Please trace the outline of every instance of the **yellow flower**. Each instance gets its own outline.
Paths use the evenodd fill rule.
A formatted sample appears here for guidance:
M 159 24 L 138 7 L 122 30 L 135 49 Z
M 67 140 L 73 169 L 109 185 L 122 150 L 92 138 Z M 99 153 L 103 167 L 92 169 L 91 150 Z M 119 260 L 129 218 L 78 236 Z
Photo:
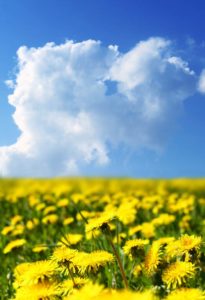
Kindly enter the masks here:
M 106 212 L 102 213 L 98 218 L 93 218 L 89 220 L 89 222 L 86 226 L 86 232 L 87 232 L 97 229 L 103 229 L 103 226 L 108 224 L 113 218 L 114 220 L 115 214 L 114 212 Z
M 73 264 L 78 267 L 79 270 L 81 274 L 83 274 L 87 271 L 96 272 L 99 268 L 100 267 L 105 265 L 110 262 L 112 263 L 114 260 L 114 256 L 110 253 L 106 251 L 100 250 L 96 251 L 94 251 L 90 253 L 82 252 L 77 253 L 77 254 L 72 260 Z
M 77 250 L 71 249 L 65 246 L 60 246 L 62 247 L 56 247 L 51 258 L 53 260 L 59 263 L 70 262 L 71 262 L 74 257 L 75 257 L 78 252 Z
M 59 243 L 62 244 L 70 246 L 68 245 L 74 245 L 78 243 L 83 239 L 83 235 L 81 234 L 67 234 L 63 237 L 62 237 Z
M 178 289 L 172 292 L 167 296 L 165 300 L 204 300 L 205 298 L 205 292 L 199 289 L 195 288 L 185 288 L 181 289 Z
M 7 244 L 3 251 L 4 254 L 6 254 L 10 252 L 14 249 L 21 247 L 26 243 L 26 240 L 24 239 L 19 239 L 12 241 Z
M 154 241 L 147 254 L 145 258 L 145 264 L 144 262 L 145 269 L 149 275 L 153 275 L 156 271 L 161 261 L 161 257 L 162 251 L 161 253 L 161 248 L 162 244 L 157 241 Z
M 42 221 L 43 224 L 55 224 L 58 220 L 58 215 L 54 214 L 50 214 L 52 215 L 48 215 L 43 218 Z
M 47 215 L 52 212 L 55 212 L 57 208 L 53 205 L 49 206 L 48 206 L 44 209 L 43 214 L 46 215 Z
M 97 284 L 89 283 L 88 283 L 79 290 L 77 290 L 71 295 L 69 295 L 63 299 L 66 300 L 80 300 L 80 299 L 84 300 L 88 300 L 95 299 L 97 300 L 99 295 L 101 294 L 103 290 L 103 286 Z
M 164 270 L 162 277 L 163 282 L 167 285 L 168 288 L 172 288 L 171 287 L 175 289 L 177 286 L 181 286 L 182 284 L 186 282 L 187 278 L 190 278 L 194 276 L 195 274 L 195 267 L 191 262 L 187 262 L 180 261 L 173 263 Z
M 132 239 L 134 240 L 130 240 L 126 241 L 124 248 L 123 246 L 124 253 L 128 255 L 128 254 L 132 254 L 133 251 L 137 249 L 143 249 L 148 243 L 149 245 L 149 240 L 145 239 L 147 240 L 139 239 Z
M 181 256 L 185 255 L 185 261 L 189 261 L 190 259 L 190 251 L 193 250 L 198 251 L 202 242 L 202 241 L 201 237 L 197 237 L 193 235 L 192 236 L 184 235 L 179 239 L 173 242 L 174 243 L 169 243 L 166 247 L 166 251 L 167 259 L 169 260 L 174 257 L 177 256 Z
M 36 300 L 43 299 L 41 300 L 52 299 L 56 299 L 56 296 L 60 294 L 59 293 L 58 285 L 54 283 L 44 282 L 46 283 L 40 283 L 33 285 L 20 287 L 17 291 L 15 298 L 15 300 Z
M 65 219 L 64 218 L 63 225 L 68 225 L 74 222 L 74 218 L 73 217 L 69 217 Z
M 32 251 L 36 253 L 42 252 L 48 249 L 48 247 L 44 245 L 35 245 L 37 246 L 33 247 Z
M 144 222 L 146 223 L 143 223 L 141 228 L 141 232 L 145 238 L 150 238 L 154 236 L 155 234 L 155 228 L 153 224 L 148 222 Z
M 65 280 L 59 285 L 59 289 L 60 293 L 64 294 L 62 295 L 67 295 L 68 293 L 69 292 L 73 290 L 73 288 L 78 288 L 82 286 L 83 286 L 88 283 L 88 279 L 79 277 L 74 277 L 74 279 L 72 280 L 70 279 Z M 74 287 L 74 283 L 75 282 L 75 285 Z M 73 283 L 73 280 L 75 281 Z
M 40 283 L 41 281 L 41 283 L 46 281 L 56 273 L 57 266 L 53 261 L 49 260 L 41 260 L 43 261 L 38 261 L 30 263 L 26 267 L 26 269 L 20 277 L 19 275 L 19 279 L 21 282 L 22 286 L 30 285 L 34 285 Z
M 69 203 L 69 200 L 66 198 L 62 199 L 61 199 L 57 202 L 57 206 L 60 207 L 67 207 Z
M 14 227 L 10 225 L 11 226 L 6 226 L 2 229 L 1 234 L 3 235 L 7 235 L 13 231 Z
M 15 225 L 20 222 L 23 218 L 23 217 L 19 215 L 15 215 L 17 216 L 12 217 L 11 221 L 11 225 Z

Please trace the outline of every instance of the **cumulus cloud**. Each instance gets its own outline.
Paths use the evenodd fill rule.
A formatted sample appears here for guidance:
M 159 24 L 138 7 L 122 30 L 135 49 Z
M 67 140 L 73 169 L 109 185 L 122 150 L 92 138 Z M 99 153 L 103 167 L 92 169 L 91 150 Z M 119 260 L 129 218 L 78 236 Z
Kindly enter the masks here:
M 110 163 L 109 154 L 111 144 L 117 147 L 124 145 L 133 149 L 144 147 L 156 150 L 162 148 L 174 126 L 178 113 L 181 109 L 185 99 L 193 94 L 196 89 L 196 76 L 186 62 L 172 54 L 171 42 L 162 38 L 152 38 L 139 42 L 135 47 L 126 53 L 121 53 L 116 46 L 103 46 L 99 41 L 89 40 L 78 43 L 67 41 L 60 45 L 50 43 L 38 48 L 20 47 L 17 52 L 18 66 L 16 77 L 13 81 L 9 80 L 8 84 L 13 90 L 7 99 L 15 109 L 13 116 L 14 121 L 21 133 L 15 144 L 8 146 L 0 147 L 0 174 L 7 176 L 50 176 L 78 174 L 85 165 L 104 165 Z
M 202 70 L 199 80 L 198 87 L 199 93 L 200 91 L 203 95 L 205 92 L 205 69 L 203 70 Z

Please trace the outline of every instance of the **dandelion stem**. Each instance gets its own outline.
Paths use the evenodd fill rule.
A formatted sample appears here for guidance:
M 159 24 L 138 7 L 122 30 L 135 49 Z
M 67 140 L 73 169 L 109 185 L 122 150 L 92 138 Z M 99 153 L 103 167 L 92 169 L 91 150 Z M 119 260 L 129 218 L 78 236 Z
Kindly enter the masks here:
M 67 268 L 70 276 L 73 283 L 73 287 L 76 287 L 77 285 L 75 282 L 75 280 L 72 272 L 68 264 L 67 267 Z
M 110 245 L 117 260 L 120 270 L 124 283 L 126 288 L 128 289 L 128 283 L 125 273 L 121 259 L 117 250 L 112 240 L 112 238 L 109 226 L 109 224 L 106 229 L 106 232 L 109 234 L 106 234 L 106 239 L 107 237 L 108 242 Z

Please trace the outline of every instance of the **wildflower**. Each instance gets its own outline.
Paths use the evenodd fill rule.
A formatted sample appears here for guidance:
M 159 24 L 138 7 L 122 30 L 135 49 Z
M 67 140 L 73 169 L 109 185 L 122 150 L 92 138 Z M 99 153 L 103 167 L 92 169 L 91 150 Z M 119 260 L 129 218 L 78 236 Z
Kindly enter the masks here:
M 66 295 L 74 289 L 72 288 L 78 288 L 83 286 L 88 283 L 88 279 L 79 277 L 74 277 L 73 280 L 69 279 L 65 280 L 59 285 L 59 289 L 60 293 L 61 293 L 65 296 Z M 74 285 L 75 282 L 75 287 Z
M 62 247 L 56 247 L 51 258 L 53 260 L 57 262 L 58 263 L 63 263 L 67 262 L 67 263 L 72 261 L 73 257 L 74 258 L 78 251 L 73 249 L 71 249 L 65 246 L 60 246 Z
M 128 254 L 132 254 L 132 256 L 137 249 L 143 249 L 148 243 L 149 245 L 149 240 L 145 239 L 147 240 L 139 239 L 132 239 L 134 240 L 130 240 L 126 241 L 124 248 L 123 246 L 124 253 L 128 255 Z
M 149 275 L 153 275 L 156 271 L 161 261 L 161 253 L 162 255 L 161 248 L 161 244 L 156 241 L 155 241 L 150 248 L 145 258 L 145 262 L 144 265 L 146 270 Z
M 14 227 L 10 225 L 11 226 L 6 226 L 2 229 L 1 234 L 6 236 L 7 235 L 13 231 Z
M 154 236 L 155 234 L 155 229 L 153 224 L 149 222 L 146 222 L 142 224 L 141 231 L 142 235 L 146 238 L 150 238 Z
M 166 251 L 167 259 L 169 260 L 174 257 L 177 256 L 185 256 L 185 261 L 189 261 L 191 252 L 192 251 L 198 252 L 199 249 L 202 241 L 201 238 L 202 237 L 197 237 L 193 235 L 192 236 L 184 235 L 179 239 L 171 243 L 166 246 Z
M 19 239 L 12 241 L 7 244 L 3 251 L 4 254 L 6 254 L 10 252 L 14 249 L 21 247 L 26 243 L 26 240 L 24 239 Z
M 28 267 L 22 275 L 20 279 L 22 286 L 30 285 L 34 285 L 38 283 L 47 282 L 49 278 L 51 278 L 56 272 L 57 266 L 53 261 L 47 260 L 41 260 L 43 261 L 38 261 L 30 263 L 29 263 Z
M 15 225 L 20 222 L 23 218 L 21 215 L 17 215 L 13 217 L 12 217 L 11 221 L 11 225 Z
M 72 263 L 73 262 L 75 266 L 77 266 L 81 274 L 83 274 L 87 271 L 91 271 L 96 272 L 99 268 L 100 267 L 105 265 L 110 262 L 113 262 L 114 260 L 114 256 L 110 253 L 106 251 L 100 250 L 96 251 L 94 251 L 90 253 L 80 252 L 72 259 Z
M 51 214 L 46 216 L 42 219 L 42 223 L 45 224 L 55 224 L 58 220 L 58 215 L 54 214 Z
M 196 288 L 181 288 L 183 289 L 178 289 L 170 293 L 166 298 L 166 300 L 203 300 L 205 299 L 205 295 L 204 291 L 201 290 Z
M 90 220 L 88 224 L 86 226 L 86 230 L 87 232 L 97 229 L 103 229 L 103 228 L 106 224 L 107 226 L 109 222 L 115 217 L 115 213 L 113 212 L 105 212 L 101 214 L 98 218 L 94 218 Z
M 195 272 L 195 267 L 191 262 L 187 262 L 179 261 L 178 262 L 172 263 L 163 273 L 162 278 L 163 282 L 167 285 L 168 288 L 172 288 L 171 287 L 175 289 L 177 286 L 181 286 L 182 284 L 186 282 L 187 278 L 190 278 L 194 276 Z
M 61 238 L 60 243 L 63 243 L 65 245 L 74 245 L 78 243 L 83 239 L 83 235 L 81 234 L 66 234 L 65 236 Z
M 57 203 L 57 206 L 60 207 L 67 207 L 69 203 L 69 200 L 66 198 L 62 198 L 64 199 L 60 199 Z
M 74 222 L 74 218 L 73 217 L 69 217 L 63 220 L 63 225 L 68 225 Z
M 96 299 L 97 300 L 98 298 L 101 294 L 103 290 L 103 286 L 96 284 L 94 284 L 90 282 L 91 283 L 89 283 L 85 285 L 79 290 L 78 290 L 74 293 L 72 295 L 68 295 L 68 296 L 63 299 L 65 300 L 77 300 L 81 299 L 86 300 Z
M 42 252 L 48 249 L 48 247 L 44 245 L 35 245 L 37 246 L 33 247 L 32 251 L 36 253 Z
M 135 266 L 132 272 L 135 277 L 138 277 L 140 273 L 141 273 L 143 269 L 143 265 L 141 264 L 139 264 Z
M 48 206 L 44 209 L 43 214 L 46 215 L 51 214 L 49 213 L 55 212 L 57 208 L 53 205 L 49 206 Z
M 29 295 L 29 300 L 50 299 L 56 299 L 56 297 L 59 293 L 58 285 L 54 283 L 44 282 L 42 283 L 38 283 L 34 285 L 20 287 L 17 291 L 15 298 L 15 300 L 27 300 Z

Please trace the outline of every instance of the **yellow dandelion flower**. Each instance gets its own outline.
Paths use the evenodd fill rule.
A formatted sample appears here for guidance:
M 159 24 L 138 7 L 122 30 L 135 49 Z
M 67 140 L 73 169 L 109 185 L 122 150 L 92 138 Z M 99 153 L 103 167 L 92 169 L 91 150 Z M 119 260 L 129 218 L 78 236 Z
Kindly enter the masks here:
M 78 252 L 77 250 L 71 249 L 65 246 L 60 246 L 62 247 L 55 247 L 52 257 L 50 258 L 58 263 L 60 263 L 71 262 L 74 257 L 75 257 Z
M 61 294 L 66 295 L 69 293 L 67 292 L 73 291 L 71 290 L 74 290 L 72 289 L 77 287 L 78 288 L 83 286 L 88 283 L 88 279 L 79 277 L 74 277 L 73 280 L 69 279 L 63 281 L 59 286 L 59 290 Z M 74 285 L 75 282 L 75 287 Z
M 16 293 L 15 300 L 27 300 L 29 297 L 29 300 L 36 300 L 43 299 L 41 300 L 52 299 L 56 299 L 56 295 L 57 297 L 59 294 L 58 284 L 46 282 L 44 283 L 40 283 L 33 285 L 20 287 L 17 291 Z
M 90 253 L 83 252 L 79 252 L 72 260 L 73 264 L 78 267 L 80 273 L 83 274 L 87 271 L 95 272 L 100 268 L 98 267 L 104 266 L 108 263 L 112 263 L 114 260 L 114 256 L 110 253 L 106 251 L 100 250 L 96 251 L 94 251 Z
M 2 229 L 1 234 L 6 236 L 7 235 L 13 231 L 14 227 L 10 225 L 11 226 L 6 226 Z
M 23 283 L 22 282 L 24 273 L 28 270 L 30 263 L 22 263 L 18 265 L 17 265 L 14 270 L 14 275 L 15 279 L 14 286 L 16 289 L 20 286 L 22 286 Z
M 172 263 L 169 267 L 164 270 L 162 277 L 163 282 L 167 285 L 168 288 L 172 288 L 171 287 L 175 289 L 177 286 L 181 286 L 182 284 L 186 282 L 187 279 L 193 277 L 195 274 L 195 267 L 191 262 L 187 262 L 179 261 L 178 262 Z
M 46 206 L 46 204 L 44 203 L 40 203 L 36 205 L 36 210 L 39 211 L 43 210 Z
M 195 251 L 197 252 L 199 249 L 202 242 L 202 241 L 201 237 L 197 237 L 193 235 L 192 236 L 186 235 L 184 235 L 179 239 L 167 245 L 165 250 L 166 252 L 167 259 L 169 260 L 174 257 L 178 256 L 182 256 L 185 255 L 185 260 L 188 261 L 190 260 L 190 251 L 196 250 Z
M 18 224 L 18 226 L 17 224 L 11 234 L 11 236 L 15 236 L 23 234 L 24 230 L 25 230 L 25 226 L 22 224 Z
M 114 212 L 105 212 L 103 213 L 97 218 L 90 219 L 88 224 L 86 226 L 86 232 L 87 232 L 97 229 L 103 229 L 103 226 L 108 224 L 111 220 L 115 218 L 115 216 L 116 216 Z
M 162 246 L 158 241 L 154 241 L 149 250 L 145 258 L 145 264 L 144 262 L 145 269 L 149 275 L 153 275 L 156 271 L 161 261 L 161 254 L 162 254 L 161 250 L 161 246 Z
M 57 208 L 53 205 L 49 206 L 48 206 L 43 210 L 43 214 L 46 215 L 51 214 L 49 213 L 55 212 Z
M 21 221 L 22 221 L 23 217 L 21 215 L 17 215 L 13 217 L 12 217 L 11 221 L 11 225 L 15 225 Z
M 81 234 L 67 234 L 63 237 L 62 237 L 59 243 L 61 244 L 63 243 L 65 245 L 75 245 L 80 242 L 83 238 L 83 235 Z
M 54 214 L 51 214 L 46 216 L 42 219 L 42 223 L 45 224 L 55 224 L 58 220 L 58 215 Z
M 138 277 L 140 273 L 141 273 L 143 269 L 143 265 L 141 264 L 139 264 L 135 266 L 132 272 L 132 274 L 136 277 Z
M 64 199 L 60 199 L 57 203 L 57 206 L 60 207 L 67 207 L 69 203 L 69 200 L 66 198 L 62 198 Z
M 123 248 L 124 253 L 128 255 L 130 254 L 134 254 L 134 251 L 138 249 L 143 249 L 148 243 L 149 245 L 149 240 L 145 239 L 146 240 L 140 239 L 132 239 L 134 240 L 130 240 L 126 241 L 125 246 Z
M 63 225 L 68 225 L 74 222 L 74 218 L 73 217 L 69 217 L 65 219 L 64 218 Z
M 47 250 L 49 248 L 47 246 L 43 245 L 35 245 L 37 246 L 33 247 L 32 251 L 36 253 L 42 252 Z
M 195 288 L 185 288 L 181 289 L 178 289 L 170 293 L 166 298 L 166 300 L 204 300 L 205 298 L 205 292 L 199 289 Z
M 52 261 L 48 260 L 41 260 L 43 261 L 38 261 L 30 263 L 29 262 L 29 266 L 26 270 L 22 275 L 21 280 L 23 286 L 30 285 L 34 285 L 40 282 L 42 282 L 46 281 L 50 278 L 55 274 L 57 269 L 57 265 Z
M 77 300 L 81 299 L 86 300 L 96 299 L 97 300 L 98 298 L 101 294 L 103 290 L 103 286 L 96 284 L 94 284 L 90 282 L 90 283 L 87 284 L 83 286 L 80 290 L 76 290 L 72 295 L 69 295 L 63 299 L 66 300 Z
M 141 231 L 142 235 L 146 238 L 149 238 L 154 237 L 155 233 L 155 228 L 153 224 L 149 222 L 146 222 L 142 224 Z
M 4 254 L 6 254 L 10 252 L 14 249 L 21 247 L 25 244 L 26 244 L 26 240 L 24 239 L 18 239 L 13 241 L 12 241 L 7 244 L 3 251 Z

